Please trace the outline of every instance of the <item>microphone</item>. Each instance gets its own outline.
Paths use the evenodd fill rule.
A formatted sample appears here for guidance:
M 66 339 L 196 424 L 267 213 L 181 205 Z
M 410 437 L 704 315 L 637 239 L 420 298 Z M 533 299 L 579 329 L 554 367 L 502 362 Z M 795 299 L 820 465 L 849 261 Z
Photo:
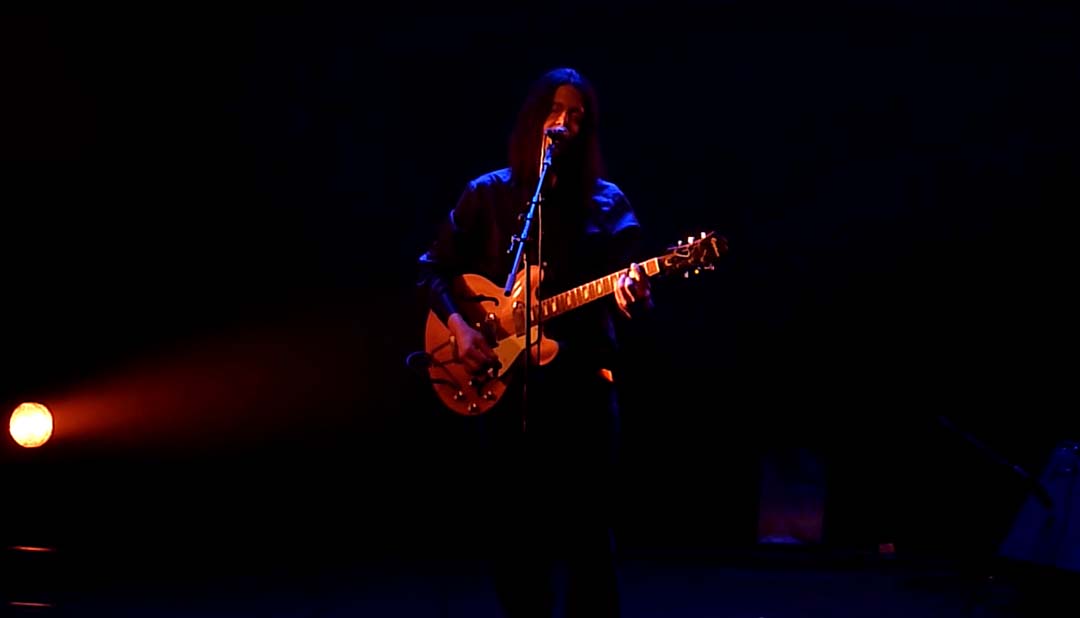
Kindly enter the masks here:
M 546 129 L 544 134 L 553 141 L 558 142 L 564 140 L 569 137 L 569 132 L 565 126 L 559 126 Z

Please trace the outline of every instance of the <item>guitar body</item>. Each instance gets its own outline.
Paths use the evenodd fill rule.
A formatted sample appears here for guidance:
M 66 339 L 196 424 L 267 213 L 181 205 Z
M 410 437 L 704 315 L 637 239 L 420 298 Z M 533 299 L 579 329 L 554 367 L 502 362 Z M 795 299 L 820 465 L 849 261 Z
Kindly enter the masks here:
M 511 370 L 526 347 L 524 302 L 525 276 L 527 272 L 533 309 L 529 314 L 530 340 L 533 344 L 531 360 L 540 366 L 548 363 L 558 354 L 558 344 L 553 340 L 538 336 L 541 332 L 538 324 L 612 294 L 625 270 L 617 271 L 543 299 L 535 298 L 541 274 L 537 266 L 530 266 L 528 270 L 519 272 L 509 296 L 504 295 L 504 288 L 479 275 L 465 274 L 454 280 L 451 292 L 462 314 L 472 326 L 482 333 L 498 358 L 500 366 L 478 375 L 469 374 L 458 356 L 456 344 L 446 324 L 430 310 L 425 329 L 425 351 L 428 362 L 427 370 L 435 393 L 445 406 L 456 413 L 472 417 L 486 413 L 501 400 L 511 379 Z M 668 253 L 641 262 L 645 275 L 651 277 L 681 273 L 685 276 L 713 268 L 714 261 L 727 252 L 727 241 L 721 236 L 703 232 L 699 241 L 692 238 L 669 249 Z
M 457 347 L 447 326 L 433 311 L 429 312 L 425 330 L 425 350 L 430 361 L 428 371 L 436 396 L 453 412 L 468 416 L 485 414 L 503 397 L 509 382 L 508 374 L 525 348 L 524 282 L 525 272 L 520 271 L 509 297 L 505 296 L 503 288 L 477 274 L 464 274 L 455 281 L 452 292 L 462 314 L 473 327 L 482 332 L 499 360 L 501 367 L 478 375 L 469 374 L 457 354 Z M 531 337 L 534 347 L 538 352 L 532 359 L 542 365 L 549 363 L 558 353 L 558 344 L 553 340 L 542 338 L 537 342 L 538 329 L 535 310 L 531 315 Z M 535 294 L 539 281 L 538 266 L 529 266 L 530 287 L 535 307 Z

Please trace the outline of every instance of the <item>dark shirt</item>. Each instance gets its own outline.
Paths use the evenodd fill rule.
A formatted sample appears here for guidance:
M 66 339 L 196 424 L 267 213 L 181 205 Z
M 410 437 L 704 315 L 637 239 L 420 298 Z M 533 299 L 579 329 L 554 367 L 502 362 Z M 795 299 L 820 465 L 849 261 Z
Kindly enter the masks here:
M 427 286 L 432 310 L 444 321 L 458 308 L 450 292 L 452 278 L 469 273 L 483 276 L 500 288 L 504 286 L 513 264 L 514 253 L 509 252 L 511 238 L 522 230 L 521 215 L 527 212 L 533 188 L 514 185 L 508 167 L 477 177 L 468 184 L 429 249 L 420 256 L 421 284 Z M 537 247 L 545 264 L 543 281 L 538 292 L 538 298 L 545 298 L 628 267 L 639 242 L 640 226 L 627 198 L 615 184 L 600 179 L 592 192 L 591 203 L 584 209 L 557 188 L 546 191 L 530 235 L 540 241 L 530 243 L 530 264 L 536 264 Z M 586 369 L 613 368 L 615 362 L 616 332 L 613 314 L 616 309 L 612 294 L 604 298 L 585 304 L 544 323 L 544 336 L 559 341 L 560 351 L 556 360 L 564 364 L 571 362 Z

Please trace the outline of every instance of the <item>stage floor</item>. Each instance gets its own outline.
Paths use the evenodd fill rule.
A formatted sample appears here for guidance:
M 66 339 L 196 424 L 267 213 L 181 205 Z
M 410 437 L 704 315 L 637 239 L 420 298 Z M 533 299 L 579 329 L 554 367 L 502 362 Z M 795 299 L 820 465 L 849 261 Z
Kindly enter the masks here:
M 188 562 L 145 564 L 110 564 L 103 554 L 96 566 L 90 556 L 66 565 L 59 577 L 44 568 L 21 570 L 21 585 L 7 585 L 6 611 L 12 615 L 144 617 L 265 617 L 332 618 L 349 616 L 459 618 L 496 618 L 499 614 L 484 563 L 470 559 L 339 556 L 319 563 L 310 555 L 287 565 L 269 560 L 262 565 Z M 893 558 L 802 549 L 765 547 L 741 551 L 636 551 L 622 557 L 620 565 L 624 618 L 793 618 L 992 617 L 1044 615 L 1039 608 L 1052 608 L 1056 602 L 1044 577 L 1039 592 L 1029 588 L 1015 573 L 1006 574 L 996 565 L 948 565 L 934 560 Z M 12 605 L 10 601 L 48 601 L 52 608 Z

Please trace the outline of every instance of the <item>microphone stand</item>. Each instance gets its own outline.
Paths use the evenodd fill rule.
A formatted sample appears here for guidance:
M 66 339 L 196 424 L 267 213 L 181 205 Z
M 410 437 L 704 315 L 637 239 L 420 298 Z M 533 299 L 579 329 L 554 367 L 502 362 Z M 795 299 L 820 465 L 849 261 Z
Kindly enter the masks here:
M 509 252 L 516 252 L 504 289 L 504 295 L 510 297 L 519 269 L 524 268 L 524 285 L 523 289 L 524 307 L 525 356 L 522 380 L 522 428 L 524 432 L 527 425 L 529 367 L 531 363 L 533 341 L 531 333 L 532 321 L 532 301 L 531 268 L 529 267 L 526 248 L 527 244 L 531 239 L 530 234 L 534 217 L 540 218 L 540 205 L 542 201 L 542 191 L 557 142 L 553 140 L 546 149 L 541 163 L 538 181 L 529 205 L 529 209 L 524 218 L 522 232 L 512 237 Z M 537 242 L 537 264 L 542 265 L 539 242 Z
M 937 416 L 937 422 L 969 443 L 997 464 L 1009 469 L 1028 488 L 1041 504 L 1048 509 L 1053 508 L 1053 500 L 1046 487 L 1040 480 L 1033 477 L 1022 467 L 1009 461 L 1003 456 L 993 450 L 974 436 L 958 427 L 947 416 Z

